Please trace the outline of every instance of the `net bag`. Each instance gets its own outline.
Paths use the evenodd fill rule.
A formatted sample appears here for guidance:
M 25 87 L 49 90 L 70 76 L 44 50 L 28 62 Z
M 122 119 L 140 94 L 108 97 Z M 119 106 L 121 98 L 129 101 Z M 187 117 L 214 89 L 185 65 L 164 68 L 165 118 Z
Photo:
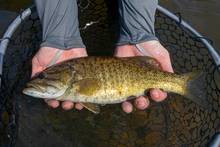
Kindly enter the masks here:
M 21 13 L 12 23 L 2 38 L 0 46 L 1 76 L 0 113 L 0 146 L 20 146 L 24 147 L 35 146 L 101 146 L 127 146 L 125 147 L 136 146 L 205 146 L 209 144 L 213 136 L 219 132 L 220 118 L 220 73 L 219 71 L 220 59 L 218 52 L 213 46 L 211 41 L 201 35 L 178 16 L 159 6 L 156 15 L 156 23 L 155 27 L 157 36 L 163 45 L 169 50 L 175 73 L 184 73 L 196 70 L 202 70 L 206 72 L 206 89 L 207 97 L 211 110 L 204 109 L 192 102 L 177 95 L 170 95 L 164 102 L 158 103 L 152 102 L 150 108 L 144 111 L 135 110 L 132 114 L 126 114 L 121 110 L 120 105 L 106 105 L 98 116 L 86 111 L 79 112 L 75 110 L 65 112 L 61 109 L 51 109 L 45 104 L 43 100 L 35 99 L 22 95 L 21 91 L 25 84 L 30 79 L 31 65 L 31 59 L 39 48 L 41 40 L 41 25 L 35 7 L 32 6 Z M 112 55 L 114 46 L 116 39 L 117 16 L 114 10 L 115 6 L 100 0 L 89 1 L 85 0 L 80 0 L 78 4 L 80 8 L 80 25 L 82 37 L 88 49 L 89 55 Z

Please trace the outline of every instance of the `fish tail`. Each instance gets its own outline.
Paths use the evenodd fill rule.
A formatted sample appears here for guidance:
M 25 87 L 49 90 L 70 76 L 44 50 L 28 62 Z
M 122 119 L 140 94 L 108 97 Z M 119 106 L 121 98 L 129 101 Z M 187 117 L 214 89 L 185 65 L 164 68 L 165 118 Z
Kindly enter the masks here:
M 207 98 L 206 87 L 206 83 L 205 74 L 204 72 L 200 72 L 196 71 L 198 72 L 193 72 L 185 74 L 184 76 L 188 77 L 187 78 L 186 88 L 186 92 L 185 96 L 189 99 L 201 106 L 205 108 L 210 108 L 209 103 Z

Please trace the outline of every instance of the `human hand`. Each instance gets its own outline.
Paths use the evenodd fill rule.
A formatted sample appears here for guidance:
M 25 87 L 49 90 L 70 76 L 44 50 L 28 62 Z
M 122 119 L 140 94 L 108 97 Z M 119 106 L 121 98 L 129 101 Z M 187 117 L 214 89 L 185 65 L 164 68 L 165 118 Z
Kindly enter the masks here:
M 59 49 L 48 47 L 42 47 L 36 54 L 33 58 L 32 61 L 32 77 L 38 73 L 46 69 L 51 62 L 55 56 L 55 55 Z M 60 57 L 56 62 L 57 63 L 70 59 L 75 58 L 88 56 L 85 48 L 73 48 L 75 49 L 63 50 L 63 51 Z M 74 107 L 74 103 L 69 101 L 65 101 L 63 102 L 62 103 L 62 108 L 65 110 L 69 110 L 73 108 Z M 53 108 L 57 108 L 60 104 L 59 101 L 55 100 L 45 100 L 46 103 Z M 75 106 L 76 109 L 80 110 L 84 107 L 79 103 L 76 103 Z
M 172 67 L 170 58 L 169 53 L 158 41 L 149 41 L 139 44 L 140 46 L 144 48 L 145 55 L 146 54 L 154 58 L 160 63 L 162 70 L 169 72 L 173 72 L 173 68 Z M 122 45 L 124 46 L 119 46 L 117 47 L 115 52 L 115 56 L 120 57 L 139 56 L 143 56 L 143 54 L 137 49 L 135 45 Z M 150 95 L 153 100 L 157 102 L 163 101 L 167 96 L 167 93 L 162 91 L 158 89 L 154 89 L 150 90 Z M 143 96 L 141 96 L 135 99 L 135 105 L 138 109 L 142 110 L 146 109 L 149 105 L 150 102 L 148 98 Z M 122 109 L 127 113 L 128 113 L 132 112 L 133 108 L 132 104 L 129 102 L 127 101 L 122 103 Z

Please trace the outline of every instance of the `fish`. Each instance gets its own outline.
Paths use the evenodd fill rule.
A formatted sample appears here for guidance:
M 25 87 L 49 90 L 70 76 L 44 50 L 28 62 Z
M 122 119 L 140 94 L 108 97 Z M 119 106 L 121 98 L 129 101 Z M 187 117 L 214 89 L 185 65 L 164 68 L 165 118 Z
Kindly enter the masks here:
M 202 81 L 204 81 L 204 75 L 199 71 L 182 74 L 171 73 L 162 70 L 160 65 L 156 59 L 147 56 L 125 57 L 113 57 L 92 56 L 88 57 L 84 57 L 68 60 L 52 66 L 46 69 L 29 81 L 23 91 L 23 93 L 29 96 L 46 99 L 55 99 L 60 101 L 64 101 L 66 100 L 74 102 L 80 102 L 86 108 L 94 113 L 99 113 L 100 109 L 99 105 L 112 104 L 120 103 L 135 97 L 143 95 L 147 91 L 151 89 L 160 89 L 164 91 L 179 94 L 201 106 L 207 108 L 208 106 L 208 102 L 206 98 L 205 87 Z

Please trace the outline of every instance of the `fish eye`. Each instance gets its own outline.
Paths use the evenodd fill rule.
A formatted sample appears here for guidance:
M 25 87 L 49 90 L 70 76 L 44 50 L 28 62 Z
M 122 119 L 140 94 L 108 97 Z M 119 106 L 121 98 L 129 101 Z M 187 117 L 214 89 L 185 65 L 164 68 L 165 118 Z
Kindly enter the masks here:
M 38 77 L 40 79 L 42 79 L 46 77 L 46 76 L 43 72 L 39 74 Z

